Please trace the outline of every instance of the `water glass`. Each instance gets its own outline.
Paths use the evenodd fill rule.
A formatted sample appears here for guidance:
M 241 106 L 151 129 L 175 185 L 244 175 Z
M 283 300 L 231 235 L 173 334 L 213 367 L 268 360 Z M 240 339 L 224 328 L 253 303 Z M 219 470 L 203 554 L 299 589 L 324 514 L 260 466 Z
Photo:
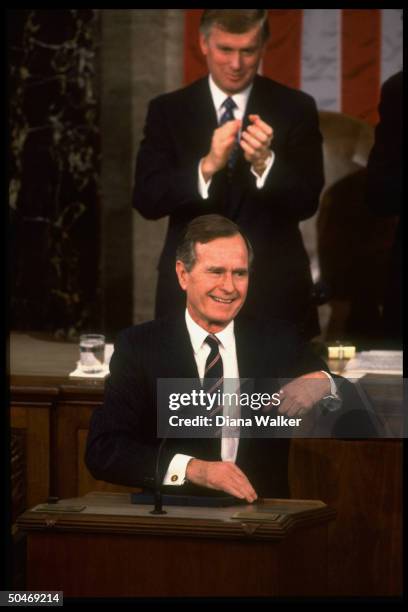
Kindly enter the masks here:
M 84 334 L 80 336 L 79 350 L 80 348 L 80 369 L 85 373 L 89 374 L 98 373 L 103 371 L 105 346 L 105 336 L 101 334 Z

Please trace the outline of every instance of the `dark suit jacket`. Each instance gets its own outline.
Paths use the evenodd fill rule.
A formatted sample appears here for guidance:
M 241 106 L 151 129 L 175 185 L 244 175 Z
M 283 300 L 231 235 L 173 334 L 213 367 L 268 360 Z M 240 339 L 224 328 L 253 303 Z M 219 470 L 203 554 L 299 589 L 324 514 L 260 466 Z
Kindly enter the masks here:
M 213 177 L 208 200 L 203 200 L 198 191 L 198 161 L 207 154 L 217 121 L 207 78 L 202 79 L 185 88 L 156 98 L 149 105 L 144 135 L 137 158 L 133 204 L 145 218 L 154 219 L 169 216 L 169 226 L 159 265 L 159 279 L 156 300 L 156 317 L 184 307 L 184 295 L 179 288 L 174 270 L 175 252 L 181 231 L 192 218 L 206 213 L 219 213 L 235 221 L 248 236 L 255 251 L 255 265 L 244 313 L 259 317 L 283 318 L 295 322 L 307 338 L 318 333 L 318 319 L 312 296 L 312 285 L 308 259 L 298 227 L 299 221 L 312 216 L 317 209 L 319 194 L 323 184 L 322 149 L 316 107 L 313 99 L 302 92 L 288 88 L 269 79 L 256 76 L 247 107 L 247 114 L 258 113 L 274 130 L 272 147 L 277 156 L 263 188 L 258 190 L 249 163 L 245 161 L 241 149 L 230 180 L 226 168 Z M 249 123 L 245 117 L 244 128 Z
M 89 433 L 86 457 L 87 466 L 95 478 L 129 486 L 153 486 L 159 442 L 156 433 L 156 378 L 199 378 L 193 352 L 183 314 L 173 318 L 166 318 L 132 327 L 120 333 L 116 343 L 110 366 L 111 375 L 106 381 L 104 407 L 94 411 Z M 323 362 L 312 354 L 298 338 L 292 326 L 280 321 L 261 323 L 238 317 L 235 323 L 236 348 L 240 378 L 255 378 L 254 388 L 259 389 L 264 379 L 293 377 L 308 372 L 327 368 Z M 246 474 L 260 496 L 288 496 L 288 439 L 265 439 L 241 438 L 236 463 Z M 220 439 L 168 439 L 163 446 L 160 458 L 160 479 L 162 479 L 171 459 L 175 453 L 184 453 L 206 460 L 220 460 Z M 173 493 L 186 493 L 186 486 L 170 487 Z M 208 489 L 196 487 L 198 493 L 210 494 Z
M 380 121 L 376 127 L 374 145 L 370 153 L 367 166 L 367 204 L 372 211 L 381 216 L 396 216 L 401 214 L 402 201 L 402 131 L 403 89 L 403 72 L 401 71 L 389 78 L 382 86 L 379 108 Z M 385 293 L 383 301 L 383 330 L 386 346 L 392 348 L 401 348 L 402 344 L 402 228 L 399 220 L 396 230 L 393 247 L 387 271 L 387 280 L 385 284 Z

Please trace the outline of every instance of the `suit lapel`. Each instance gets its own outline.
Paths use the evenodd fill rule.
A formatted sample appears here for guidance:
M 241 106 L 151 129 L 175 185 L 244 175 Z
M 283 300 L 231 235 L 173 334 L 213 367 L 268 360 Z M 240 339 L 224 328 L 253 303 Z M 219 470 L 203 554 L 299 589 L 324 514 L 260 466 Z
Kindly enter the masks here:
M 239 223 L 242 205 L 246 197 L 245 181 L 249 174 L 249 165 L 244 156 L 241 146 L 239 152 L 233 171 L 231 179 L 228 185 L 228 199 L 227 216 L 233 220 Z M 243 120 L 242 130 L 244 131 L 250 123 L 248 117 L 249 114 L 258 114 L 262 117 L 264 113 L 263 110 L 263 98 L 261 90 L 262 86 L 258 76 L 256 76 L 248 101 Z M 251 176 L 251 182 L 254 178 Z
M 168 320 L 161 340 L 160 359 L 160 366 L 159 371 L 165 373 L 167 378 L 198 378 L 198 372 L 191 343 L 185 321 L 184 310 L 183 313 Z
M 248 101 L 243 122 L 243 129 L 246 129 L 250 123 L 248 117 L 251 114 L 258 114 L 263 120 L 271 114 L 271 99 L 270 90 L 268 93 L 264 91 L 263 79 L 257 75 L 254 80 L 254 82 Z M 273 83 L 269 79 L 268 83 L 269 89 L 273 87 Z
M 251 334 L 246 321 L 238 318 L 235 322 L 234 328 L 238 366 L 240 378 L 247 378 L 252 376 L 255 371 L 256 373 L 257 365 L 254 361 L 254 350 L 253 352 L 254 341 L 253 334 Z
M 199 146 L 201 150 L 196 152 L 200 155 L 205 155 L 209 149 L 213 132 L 218 127 L 217 117 L 208 83 L 208 76 L 195 83 L 190 93 L 187 111 L 182 119 L 185 121 L 186 131 L 194 141 L 194 150 Z
M 169 319 L 163 338 L 161 349 L 161 372 L 166 372 L 166 378 L 190 379 L 175 385 L 175 392 L 190 393 L 192 389 L 200 390 L 201 386 L 192 346 L 185 321 L 184 311 L 179 316 Z M 220 460 L 220 440 L 216 438 L 195 439 L 177 440 L 178 453 L 190 454 L 208 460 Z M 182 414 L 186 417 L 193 417 L 197 414 L 204 414 L 203 409 L 190 406 L 183 409 Z

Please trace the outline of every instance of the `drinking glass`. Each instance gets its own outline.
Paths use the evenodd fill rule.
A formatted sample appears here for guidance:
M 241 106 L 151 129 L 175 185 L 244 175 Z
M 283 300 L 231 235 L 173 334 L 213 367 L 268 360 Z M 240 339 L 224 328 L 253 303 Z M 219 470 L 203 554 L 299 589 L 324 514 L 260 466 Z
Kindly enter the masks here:
M 105 336 L 101 334 L 84 334 L 80 336 L 79 350 L 80 348 L 80 369 L 86 374 L 98 373 L 102 371 L 104 362 L 105 342 Z

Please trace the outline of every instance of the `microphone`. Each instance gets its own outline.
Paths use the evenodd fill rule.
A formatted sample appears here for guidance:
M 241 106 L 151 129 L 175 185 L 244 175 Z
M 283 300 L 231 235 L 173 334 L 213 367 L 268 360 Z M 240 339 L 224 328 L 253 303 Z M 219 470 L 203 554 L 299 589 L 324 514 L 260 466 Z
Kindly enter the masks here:
M 168 514 L 164 509 L 163 511 L 162 502 L 161 484 L 159 481 L 159 468 L 160 458 L 164 445 L 168 438 L 167 436 L 161 440 L 158 451 L 156 460 L 155 473 L 154 501 L 154 509 L 148 512 L 155 515 L 159 515 Z

